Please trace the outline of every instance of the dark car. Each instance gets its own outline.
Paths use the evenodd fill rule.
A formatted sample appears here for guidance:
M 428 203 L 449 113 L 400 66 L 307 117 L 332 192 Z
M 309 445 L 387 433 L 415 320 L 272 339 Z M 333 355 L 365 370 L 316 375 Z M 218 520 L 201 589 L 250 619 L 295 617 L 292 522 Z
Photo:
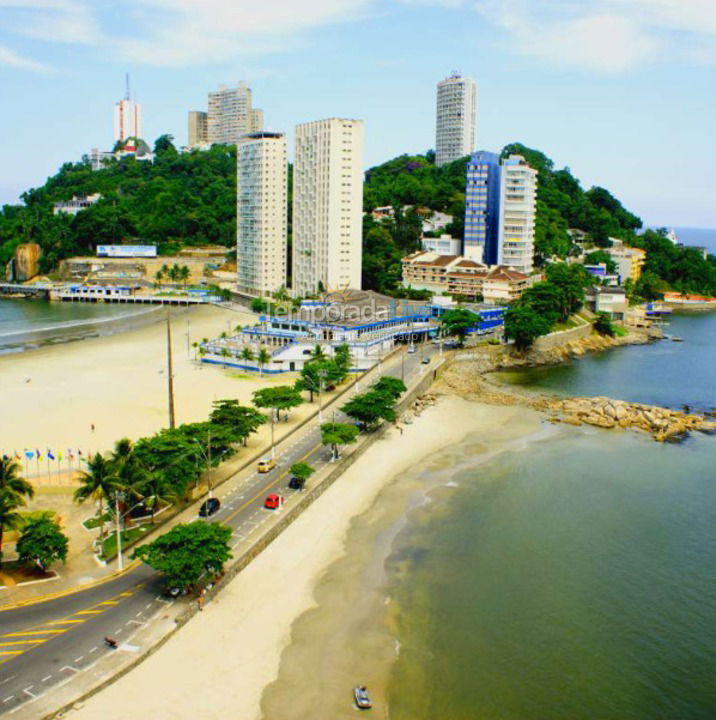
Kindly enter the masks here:
M 422 364 L 429 364 L 430 362 L 430 358 L 428 357 L 424 357 L 421 361 Z
M 207 517 L 212 515 L 217 512 L 220 508 L 221 504 L 218 498 L 212 498 L 207 499 L 201 506 L 199 513 L 199 517 Z
M 292 476 L 288 484 L 289 489 L 300 490 L 304 489 L 305 485 L 305 479 Z
M 170 585 L 166 585 L 162 590 L 162 595 L 168 598 L 175 599 L 186 594 L 187 594 L 187 590 L 176 586 Z

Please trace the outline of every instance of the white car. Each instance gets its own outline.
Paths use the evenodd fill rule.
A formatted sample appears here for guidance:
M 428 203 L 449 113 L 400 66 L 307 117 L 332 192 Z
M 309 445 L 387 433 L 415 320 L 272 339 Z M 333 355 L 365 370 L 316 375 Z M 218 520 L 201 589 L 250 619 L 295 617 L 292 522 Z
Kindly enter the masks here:
M 412 353 L 411 354 L 416 352 L 416 348 L 414 344 L 410 344 L 407 350 L 408 353 Z

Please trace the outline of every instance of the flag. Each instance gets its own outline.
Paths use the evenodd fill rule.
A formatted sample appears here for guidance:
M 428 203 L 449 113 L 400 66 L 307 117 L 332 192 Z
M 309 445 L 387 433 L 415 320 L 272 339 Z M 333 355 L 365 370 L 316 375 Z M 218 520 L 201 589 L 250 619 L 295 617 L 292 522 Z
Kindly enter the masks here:
M 71 449 L 68 448 L 68 455 L 71 460 L 75 459 Z
M 79 448 L 78 450 L 78 455 L 81 457 L 83 454 L 81 450 Z
M 29 460 L 33 459 L 34 455 L 33 451 L 31 450 L 25 450 L 25 455 L 28 460 Z
M 48 459 L 53 460 L 55 460 L 55 456 L 52 453 L 50 449 L 47 450 L 47 455 Z
M 35 453 L 37 460 L 41 460 L 42 458 L 41 454 L 38 448 L 37 450 L 36 448 Z
M 62 452 L 60 451 L 58 451 L 58 461 L 61 462 L 62 460 Z
M 16 451 L 14 449 L 13 453 L 16 460 L 21 460 L 22 458 L 20 454 Z
M 7 454 L 3 453 L 2 458 L 5 462 L 6 461 L 10 460 L 10 458 Z

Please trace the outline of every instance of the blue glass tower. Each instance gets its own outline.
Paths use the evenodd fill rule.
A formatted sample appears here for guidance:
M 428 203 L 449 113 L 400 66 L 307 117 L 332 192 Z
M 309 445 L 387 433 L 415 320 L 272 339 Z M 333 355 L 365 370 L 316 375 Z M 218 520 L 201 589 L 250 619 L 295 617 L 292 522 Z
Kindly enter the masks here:
M 466 183 L 466 205 L 464 231 L 463 256 L 477 260 L 481 252 L 483 263 L 491 265 L 497 264 L 499 241 L 500 193 L 501 169 L 498 154 L 479 150 L 472 154 L 467 166 Z

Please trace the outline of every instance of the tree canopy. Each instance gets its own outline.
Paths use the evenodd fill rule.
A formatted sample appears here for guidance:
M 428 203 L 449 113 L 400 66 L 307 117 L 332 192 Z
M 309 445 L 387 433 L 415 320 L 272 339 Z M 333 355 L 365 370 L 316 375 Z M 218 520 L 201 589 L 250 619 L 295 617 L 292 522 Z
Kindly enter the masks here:
M 56 521 L 44 515 L 26 521 L 23 527 L 21 536 L 16 545 L 16 549 L 20 563 L 27 565 L 34 564 L 44 571 L 55 561 L 65 562 L 68 550 L 68 539 L 62 532 Z
M 229 542 L 232 532 L 230 527 L 219 524 L 199 520 L 191 523 L 178 525 L 152 542 L 137 548 L 133 554 L 156 570 L 166 574 L 168 585 L 185 589 L 201 587 L 221 573 L 225 562 L 231 557 Z

